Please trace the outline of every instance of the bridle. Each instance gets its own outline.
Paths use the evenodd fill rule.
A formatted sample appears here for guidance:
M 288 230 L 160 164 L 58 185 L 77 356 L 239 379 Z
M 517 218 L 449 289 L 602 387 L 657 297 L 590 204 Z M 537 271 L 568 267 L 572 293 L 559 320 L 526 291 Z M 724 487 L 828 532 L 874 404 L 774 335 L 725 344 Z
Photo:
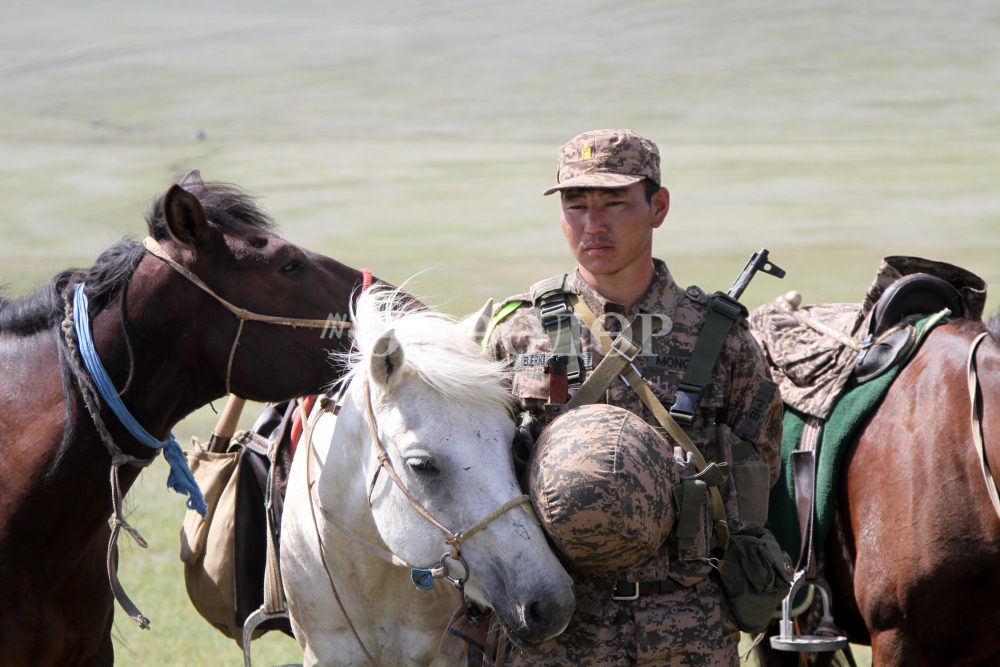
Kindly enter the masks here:
M 162 260 L 181 275 L 215 299 L 239 319 L 239 327 L 230 352 L 226 373 L 226 394 L 231 393 L 230 379 L 234 357 L 244 324 L 248 320 L 295 327 L 324 328 L 342 329 L 352 327 L 350 322 L 329 319 L 323 320 L 292 318 L 263 315 L 251 312 L 244 308 L 239 308 L 218 295 L 191 271 L 171 258 L 154 238 L 150 236 L 144 239 L 143 245 L 151 254 Z M 366 282 L 370 280 L 369 273 L 366 277 Z
M 323 396 L 311 415 L 303 436 L 308 447 L 306 467 L 307 485 L 309 492 L 310 506 L 323 566 L 337 602 L 356 640 L 369 661 L 377 666 L 377 662 L 365 646 L 349 617 L 338 593 L 327 562 L 326 551 L 315 513 L 317 506 L 325 519 L 350 539 L 374 555 L 395 566 L 410 568 L 412 581 L 419 590 L 432 590 L 436 579 L 445 578 L 458 590 L 465 615 L 476 627 L 484 619 L 470 608 L 465 592 L 465 585 L 470 575 L 469 567 L 461 553 L 461 544 L 471 538 L 491 523 L 516 507 L 523 507 L 531 519 L 538 524 L 529 495 L 521 495 L 510 500 L 491 512 L 464 531 L 452 531 L 437 519 L 411 494 L 395 470 L 385 447 L 380 438 L 373 408 L 369 381 L 366 376 L 363 385 L 366 416 L 379 463 L 371 479 L 367 496 L 370 508 L 372 493 L 380 472 L 385 469 L 386 473 L 420 514 L 445 535 L 445 544 L 451 549 L 443 554 L 437 565 L 427 568 L 417 568 L 395 554 L 359 538 L 338 523 L 322 506 L 312 479 L 312 458 L 319 462 L 319 455 L 312 441 L 312 434 L 316 424 L 324 413 L 329 412 L 335 415 L 339 412 L 339 400 L 346 392 L 347 384 L 342 387 L 336 400 Z M 464 574 L 457 579 L 449 575 L 448 559 L 462 564 Z
M 152 464 L 156 457 L 143 459 L 127 454 L 115 443 L 102 418 L 100 399 L 111 409 L 125 428 L 143 445 L 158 451 L 162 449 L 171 466 L 171 476 L 167 483 L 176 478 L 177 489 L 189 494 L 188 507 L 199 511 L 203 516 L 206 511 L 204 499 L 178 445 L 171 434 L 162 442 L 146 431 L 131 414 L 121 400 L 105 370 L 93 344 L 84 286 L 81 282 L 72 293 L 65 296 L 65 315 L 61 327 L 71 362 L 70 367 L 75 377 L 86 407 L 112 459 L 110 477 L 113 528 L 109 541 L 106 561 L 110 584 L 114 597 L 130 617 L 143 629 L 149 629 L 150 622 L 131 601 L 119 582 L 115 560 L 117 539 L 122 528 L 129 533 L 140 547 L 147 548 L 146 540 L 122 516 L 123 495 L 119 481 L 120 465 L 129 465 L 142 468 Z M 244 322 L 250 320 L 295 327 L 329 327 L 341 329 L 352 327 L 350 322 L 276 317 L 258 314 L 235 306 L 218 295 L 192 272 L 172 259 L 154 238 L 146 237 L 143 242 L 144 248 L 211 296 L 239 318 L 240 323 L 228 360 L 226 375 L 226 391 L 231 394 L 230 377 L 234 358 Z M 365 285 L 370 285 L 370 271 L 364 273 Z M 84 370 L 90 374 L 92 382 L 85 379 Z

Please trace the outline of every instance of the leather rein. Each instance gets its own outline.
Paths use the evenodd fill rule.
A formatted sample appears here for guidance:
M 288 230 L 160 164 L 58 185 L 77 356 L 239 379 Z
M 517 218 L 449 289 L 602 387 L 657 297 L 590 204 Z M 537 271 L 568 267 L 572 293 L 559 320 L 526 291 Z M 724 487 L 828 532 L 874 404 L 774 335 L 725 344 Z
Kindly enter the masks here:
M 429 568 L 417 568 L 395 554 L 355 536 L 332 517 L 322 505 L 312 479 L 312 458 L 322 464 L 312 439 L 312 433 L 321 416 L 327 412 L 337 415 L 340 407 L 339 401 L 323 396 L 311 415 L 303 436 L 308 448 L 306 466 L 307 486 L 309 490 L 310 507 L 323 566 L 338 605 L 356 640 L 368 660 L 377 667 L 378 663 L 365 646 L 351 620 L 340 598 L 327 562 L 325 546 L 314 509 L 319 508 L 324 518 L 352 541 L 358 544 L 374 555 L 395 566 L 410 568 L 412 581 L 419 590 L 431 590 L 436 579 L 446 578 L 459 592 L 464 614 L 477 627 L 483 618 L 470 610 L 464 588 L 470 574 L 469 568 L 461 553 L 461 543 L 468 540 L 492 522 L 516 507 L 523 507 L 533 522 L 538 523 L 528 495 L 522 495 L 509 500 L 464 531 L 452 531 L 433 516 L 408 490 L 395 470 L 385 447 L 380 438 L 373 408 L 369 381 L 366 376 L 363 386 L 366 416 L 379 462 L 370 482 L 367 497 L 370 508 L 372 493 L 381 470 L 385 469 L 387 474 L 419 513 L 445 535 L 445 542 L 451 549 L 443 554 L 438 564 Z M 450 576 L 446 561 L 460 562 L 463 568 L 463 575 L 457 579 Z M 346 384 L 337 395 L 339 400 L 346 392 Z

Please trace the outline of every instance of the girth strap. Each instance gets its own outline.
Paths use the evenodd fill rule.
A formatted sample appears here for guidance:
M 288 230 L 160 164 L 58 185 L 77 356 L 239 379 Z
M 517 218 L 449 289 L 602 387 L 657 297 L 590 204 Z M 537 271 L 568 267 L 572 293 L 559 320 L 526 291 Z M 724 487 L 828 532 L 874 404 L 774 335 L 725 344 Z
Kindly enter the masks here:
M 1000 494 L 993 476 L 985 453 L 984 440 L 981 419 L 977 406 L 978 382 L 978 375 L 975 357 L 978 346 L 988 336 L 988 332 L 983 332 L 974 339 L 970 349 L 967 367 L 968 382 L 971 405 L 971 423 L 974 443 L 981 467 L 990 501 L 996 513 L 1000 517 Z

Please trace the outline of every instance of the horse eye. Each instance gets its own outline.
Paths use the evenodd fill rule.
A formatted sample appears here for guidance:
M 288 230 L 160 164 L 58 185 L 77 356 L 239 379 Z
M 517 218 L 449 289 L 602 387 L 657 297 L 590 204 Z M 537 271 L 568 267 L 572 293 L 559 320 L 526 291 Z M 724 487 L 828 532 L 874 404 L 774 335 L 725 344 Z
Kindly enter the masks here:
M 438 471 L 433 464 L 431 460 L 427 459 L 412 459 L 406 462 L 412 471 L 420 475 L 427 475 L 436 474 Z
M 299 259 L 292 259 L 282 266 L 279 272 L 284 275 L 288 275 L 293 274 L 305 267 L 305 263 Z

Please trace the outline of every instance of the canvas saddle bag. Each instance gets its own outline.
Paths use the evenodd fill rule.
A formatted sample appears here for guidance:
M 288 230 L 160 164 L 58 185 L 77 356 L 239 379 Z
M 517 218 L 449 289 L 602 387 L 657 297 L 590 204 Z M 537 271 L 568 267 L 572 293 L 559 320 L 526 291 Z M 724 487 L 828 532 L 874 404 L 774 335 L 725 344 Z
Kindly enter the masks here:
M 269 549 L 277 550 L 281 508 L 291 459 L 290 424 L 296 401 L 267 407 L 252 429 L 236 433 L 226 452 L 212 452 L 193 437 L 193 448 L 185 453 L 187 461 L 204 494 L 208 511 L 205 519 L 193 511 L 187 513 L 180 534 L 180 558 L 184 565 L 186 589 L 193 606 L 211 625 L 243 647 L 243 627 L 247 617 L 263 605 Z M 291 629 L 287 619 L 276 618 L 260 624 L 254 631 L 254 638 L 270 630 L 280 630 L 291 636 Z

